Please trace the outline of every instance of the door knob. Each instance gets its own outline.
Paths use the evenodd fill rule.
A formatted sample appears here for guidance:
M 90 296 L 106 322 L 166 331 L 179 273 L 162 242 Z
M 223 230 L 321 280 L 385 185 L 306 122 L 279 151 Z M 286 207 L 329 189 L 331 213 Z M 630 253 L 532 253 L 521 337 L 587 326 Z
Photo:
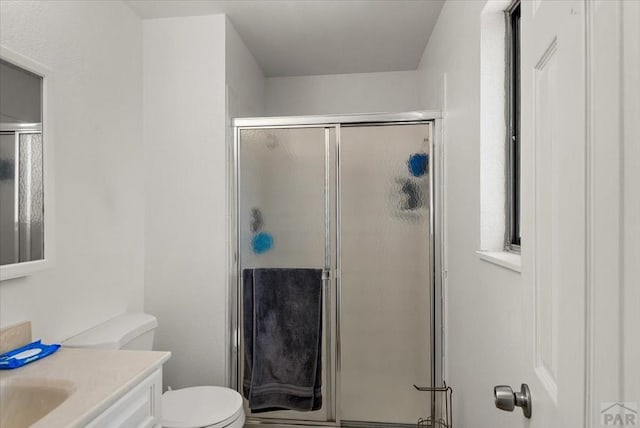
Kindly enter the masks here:
M 506 411 L 513 411 L 517 407 L 521 407 L 526 418 L 531 418 L 532 407 L 530 391 L 527 384 L 522 384 L 520 391 L 514 393 L 511 387 L 506 385 L 494 386 L 495 405 L 497 408 Z

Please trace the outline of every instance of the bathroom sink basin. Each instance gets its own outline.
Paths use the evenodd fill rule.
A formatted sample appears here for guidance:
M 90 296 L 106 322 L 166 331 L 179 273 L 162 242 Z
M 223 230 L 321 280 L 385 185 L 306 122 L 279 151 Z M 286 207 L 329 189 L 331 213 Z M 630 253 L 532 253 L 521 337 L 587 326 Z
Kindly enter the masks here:
M 0 379 L 0 428 L 17 428 L 28 427 L 45 416 L 65 401 L 75 390 L 74 384 L 69 381 L 57 379 L 33 378 L 22 378 L 18 379 Z

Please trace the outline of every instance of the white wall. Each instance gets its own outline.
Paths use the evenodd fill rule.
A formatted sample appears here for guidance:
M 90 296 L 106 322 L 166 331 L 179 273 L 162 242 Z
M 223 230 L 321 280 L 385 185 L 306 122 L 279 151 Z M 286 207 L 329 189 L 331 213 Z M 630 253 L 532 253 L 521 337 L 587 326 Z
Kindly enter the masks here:
M 226 229 L 225 62 L 225 15 L 144 20 L 144 78 L 145 218 L 145 310 L 159 318 L 156 349 L 172 351 L 173 355 L 165 366 L 165 384 L 174 387 L 226 383 L 225 362 L 228 350 L 226 339 L 227 306 L 225 269 L 227 252 Z
M 32 320 L 34 337 L 50 341 L 59 341 L 122 312 L 143 309 L 143 224 L 142 121 L 142 24 L 125 4 L 118 2 L 41 2 L 1 1 L 0 6 L 0 43 L 5 47 L 42 64 L 54 73 L 52 106 L 54 147 L 56 260 L 53 268 L 27 277 L 0 282 L 0 327 L 24 320 Z
M 226 79 L 229 100 L 228 113 L 230 117 L 255 117 L 264 115 L 265 109 L 265 80 L 262 70 L 227 17 L 225 27 Z
M 493 0 L 484 8 L 481 16 L 480 67 L 481 84 L 480 103 L 480 165 L 481 243 L 481 249 L 487 251 L 500 251 L 504 250 L 506 218 L 505 207 L 506 194 L 505 177 L 507 152 L 505 148 L 507 125 L 505 118 L 506 93 L 505 76 L 505 24 L 504 11 L 510 4 L 511 0 Z
M 480 260 L 475 253 L 480 247 L 481 228 L 480 173 L 481 110 L 480 105 L 481 83 L 481 13 L 485 5 L 485 1 L 450 1 L 445 3 L 423 56 L 419 69 L 422 86 L 422 97 L 425 107 L 443 108 L 445 132 L 446 215 L 447 255 L 447 332 L 446 381 L 454 390 L 454 422 L 461 427 L 481 426 L 512 427 L 518 418 L 502 418 L 504 425 L 496 424 L 496 411 L 493 402 L 493 386 L 500 383 L 517 385 L 523 381 L 517 373 L 510 371 L 509 359 L 527 357 L 522 350 L 509 347 L 509 343 L 519 343 L 519 326 L 511 328 L 513 322 L 518 322 L 518 316 L 507 308 L 502 311 L 496 309 L 496 301 L 518 301 L 523 298 L 522 281 L 519 273 Z M 494 348 L 491 344 L 504 344 L 504 353 Z
M 399 112 L 417 110 L 422 107 L 418 86 L 419 78 L 417 71 L 399 71 L 395 72 L 364 73 L 266 78 L 266 112 L 268 116 L 331 114 L 376 112 Z

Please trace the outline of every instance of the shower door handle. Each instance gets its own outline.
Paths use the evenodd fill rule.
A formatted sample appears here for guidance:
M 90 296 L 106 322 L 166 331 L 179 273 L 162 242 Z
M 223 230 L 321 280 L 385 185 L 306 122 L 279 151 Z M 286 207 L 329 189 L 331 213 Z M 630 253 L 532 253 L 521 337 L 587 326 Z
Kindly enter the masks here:
M 322 270 L 322 276 L 321 278 L 323 281 L 328 280 L 331 278 L 330 271 L 331 270 L 326 268 Z

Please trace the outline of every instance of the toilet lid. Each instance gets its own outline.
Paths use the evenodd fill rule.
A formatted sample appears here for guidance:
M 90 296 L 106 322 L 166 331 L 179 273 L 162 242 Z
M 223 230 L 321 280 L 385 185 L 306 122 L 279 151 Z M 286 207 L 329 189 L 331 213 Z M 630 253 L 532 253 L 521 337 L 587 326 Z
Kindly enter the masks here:
M 187 428 L 220 427 L 227 426 L 241 415 L 243 411 L 243 401 L 239 393 L 228 388 L 212 386 L 200 386 L 168 391 L 162 395 L 162 426 L 169 428 Z

